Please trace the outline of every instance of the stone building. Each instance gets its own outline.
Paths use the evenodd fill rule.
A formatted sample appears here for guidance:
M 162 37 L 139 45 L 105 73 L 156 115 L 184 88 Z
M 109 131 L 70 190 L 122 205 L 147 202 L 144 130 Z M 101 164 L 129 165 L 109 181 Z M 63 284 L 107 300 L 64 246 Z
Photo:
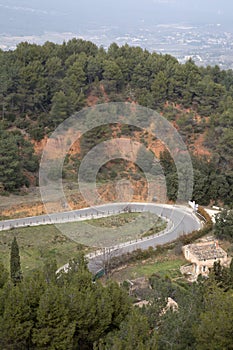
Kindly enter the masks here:
M 209 269 L 213 267 L 214 262 L 220 261 L 222 266 L 228 266 L 229 260 L 227 254 L 219 245 L 217 240 L 212 241 L 202 242 L 194 244 L 190 244 L 182 247 L 183 253 L 186 259 L 192 263 L 189 270 L 189 274 L 196 278 L 200 274 L 204 276 L 207 276 L 209 272 Z M 185 269 L 183 272 L 185 273 Z M 187 273 L 188 269 L 186 272 Z

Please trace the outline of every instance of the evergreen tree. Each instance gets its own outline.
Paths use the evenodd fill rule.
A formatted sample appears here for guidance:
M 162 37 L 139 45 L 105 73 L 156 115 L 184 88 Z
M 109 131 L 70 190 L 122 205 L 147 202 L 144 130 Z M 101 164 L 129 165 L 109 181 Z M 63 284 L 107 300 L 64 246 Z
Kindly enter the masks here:
M 107 285 L 106 288 L 111 299 L 112 312 L 111 319 L 111 324 L 110 329 L 119 328 L 119 327 L 121 323 L 129 312 L 130 310 L 129 298 L 127 297 L 126 292 L 122 289 L 114 282 L 110 281 Z
M 22 276 L 20 260 L 19 249 L 16 237 L 14 237 L 14 238 L 11 245 L 10 265 L 10 271 L 11 279 L 14 284 L 15 285 L 22 280 Z
M 200 319 L 198 323 L 194 328 L 197 344 L 196 349 L 201 350 L 207 350 L 211 349 L 215 350 L 224 349 L 233 349 L 233 300 L 232 291 L 225 292 L 221 289 L 214 285 L 209 289 L 211 290 L 206 289 L 206 294 L 205 307 L 203 311 L 200 316 Z
M 72 341 L 74 335 L 75 329 L 75 323 L 69 321 L 68 313 L 68 309 L 66 307 L 65 296 L 62 291 L 62 289 L 60 289 L 56 286 L 50 284 L 45 292 L 41 297 L 39 305 L 37 312 L 37 322 L 33 331 L 33 342 L 36 346 L 37 349 L 48 349 L 67 350 L 73 348 Z
M 4 312 L 2 317 L 0 317 L 0 348 L 8 350 L 19 350 L 29 349 L 29 347 L 31 337 L 31 333 L 33 326 L 33 322 L 31 318 L 31 313 L 30 306 L 28 303 L 27 297 L 24 292 L 18 284 L 17 286 L 9 288 L 7 296 L 5 294 Z
M 221 239 L 233 240 L 233 211 L 231 210 L 224 210 L 222 211 L 216 215 L 215 232 L 216 236 Z
M 0 130 L 0 183 L 5 191 L 11 191 L 23 185 L 23 176 L 21 171 L 20 160 L 18 152 L 18 148 L 14 137 L 12 133 L 7 133 L 6 131 Z
M 174 298 L 178 305 L 178 309 L 174 312 L 171 308 L 164 313 L 160 313 L 160 317 L 156 319 L 154 314 L 154 324 L 159 321 L 158 333 L 159 335 L 159 349 L 168 350 L 172 349 L 177 350 L 191 350 L 195 349 L 196 342 L 195 337 L 193 330 L 193 327 L 199 323 L 200 314 L 203 309 L 203 290 L 204 286 L 200 283 L 193 283 L 189 288 L 185 288 L 176 286 L 177 290 L 175 294 L 168 293 Z
M 0 262 L 0 289 L 3 288 L 3 287 L 6 282 L 8 278 L 8 273 L 1 261 Z
M 163 152 L 160 152 L 160 163 L 163 168 L 165 177 L 166 177 L 167 196 L 169 200 L 175 201 L 177 197 L 178 185 L 178 175 L 176 170 L 176 166 L 173 159 L 168 150 L 165 149 Z
M 126 318 L 121 324 L 119 330 L 115 332 L 109 333 L 105 341 L 101 340 L 99 344 L 96 347 L 96 349 L 103 350 L 107 350 L 111 349 L 118 350 L 157 350 L 158 348 L 157 334 L 155 330 L 151 330 L 149 326 L 147 318 L 143 315 L 141 315 L 140 310 L 134 309 Z

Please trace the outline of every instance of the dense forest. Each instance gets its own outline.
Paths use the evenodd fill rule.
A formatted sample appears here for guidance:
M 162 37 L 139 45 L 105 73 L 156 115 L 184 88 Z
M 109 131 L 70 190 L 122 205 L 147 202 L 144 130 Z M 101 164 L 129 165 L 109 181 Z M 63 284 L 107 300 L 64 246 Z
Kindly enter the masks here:
M 193 198 L 201 204 L 207 204 L 211 201 L 231 205 L 233 197 L 233 156 L 232 152 L 233 138 L 233 70 L 224 71 L 217 67 L 197 67 L 192 59 L 181 65 L 173 56 L 151 53 L 138 47 L 123 46 L 119 47 L 114 43 L 106 50 L 87 41 L 73 39 L 60 45 L 48 42 L 41 46 L 21 42 L 14 51 L 0 51 L 0 151 L 0 190 L 2 194 L 28 186 L 32 183 L 30 174 L 36 174 L 38 170 L 38 158 L 34 153 L 33 142 L 39 141 L 49 134 L 64 120 L 75 112 L 90 104 L 94 99 L 96 104 L 111 101 L 124 101 L 135 102 L 141 105 L 158 111 L 176 126 L 193 156 L 195 184 Z M 163 160 L 168 188 L 168 198 L 175 200 L 176 178 L 173 165 L 167 166 Z M 162 158 L 169 161 L 169 155 L 163 153 Z M 82 155 L 77 155 L 77 164 Z M 202 136 L 202 142 L 195 144 Z M 207 150 L 203 155 L 202 148 Z M 105 130 L 99 131 L 104 134 Z
M 82 254 L 75 260 L 70 261 L 68 273 L 56 273 L 57 268 L 55 259 L 46 260 L 43 269 L 35 270 L 25 276 L 21 274 L 19 248 L 15 238 L 11 247 L 10 277 L 4 266 L 0 263 L 0 347 L 7 350 L 46 349 L 74 350 L 79 349 L 85 350 L 92 349 L 105 350 L 109 349 L 124 350 L 156 350 L 183 349 L 188 350 L 233 349 L 233 261 L 229 268 L 223 267 L 216 261 L 208 279 L 200 277 L 197 282 L 190 284 L 171 280 L 168 276 L 163 277 L 157 274 L 152 274 L 149 280 L 150 287 L 146 292 L 146 299 L 149 303 L 141 309 L 134 305 L 135 298 L 133 294 L 129 295 L 126 283 L 121 286 L 109 279 L 102 283 L 98 280 L 94 280 L 87 268 L 87 264 Z M 168 298 L 172 298 L 178 305 L 175 309 L 166 307 Z
M 36 185 L 40 155 L 36 155 L 35 144 L 50 135 L 60 123 L 75 112 L 94 103 L 126 101 L 133 102 L 158 111 L 178 129 L 190 151 L 194 168 L 194 188 L 193 197 L 199 204 L 220 203 L 232 207 L 233 195 L 233 70 L 223 71 L 216 67 L 197 67 L 192 60 L 182 65 L 173 56 L 151 53 L 138 47 L 112 45 L 106 50 L 86 41 L 74 39 L 60 45 L 48 42 L 42 46 L 22 43 L 13 51 L 0 51 L 0 195 L 18 191 L 23 187 Z M 20 260 L 20 251 L 16 238 L 11 244 L 10 271 L 0 262 L 0 348 L 8 350 L 44 349 L 147 350 L 186 350 L 233 349 L 233 259 L 228 269 L 215 262 L 208 279 L 200 277 L 195 283 L 173 281 L 167 276 L 151 275 L 145 298 L 149 303 L 141 308 L 135 306 L 136 297 L 130 294 L 127 282 L 120 286 L 109 279 L 95 280 L 87 267 L 87 262 L 82 254 L 76 260 L 71 260 L 68 272 L 57 273 L 56 259 L 45 259 L 43 269 L 38 269 L 22 274 Z M 112 125 L 92 130 L 81 139 L 79 154 L 70 156 L 65 160 L 66 171 L 78 167 L 83 156 L 96 143 L 112 137 Z M 177 176 L 175 164 L 169 152 L 165 150 L 160 153 L 160 162 L 166 175 L 168 199 L 175 200 L 177 191 Z M 233 242 L 233 211 L 224 210 L 217 216 L 215 231 L 217 238 Z M 136 130 L 122 125 L 120 134 L 132 136 Z M 178 310 L 166 308 L 168 298 L 172 298 L 178 305 Z M 139 152 L 138 157 L 148 165 L 151 157 Z M 118 160 L 118 168 L 124 170 L 125 163 Z M 142 135 L 144 145 L 149 148 L 146 135 Z M 112 170 L 111 177 L 118 176 Z M 100 172 L 107 173 L 103 166 Z

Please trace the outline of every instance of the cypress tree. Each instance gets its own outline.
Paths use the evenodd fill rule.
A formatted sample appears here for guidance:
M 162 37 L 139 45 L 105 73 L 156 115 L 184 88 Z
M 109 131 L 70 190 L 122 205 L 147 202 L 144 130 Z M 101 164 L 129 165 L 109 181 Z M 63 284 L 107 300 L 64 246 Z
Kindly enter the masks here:
M 10 269 L 11 279 L 15 286 L 18 282 L 20 282 L 22 278 L 22 277 L 20 261 L 19 249 L 16 237 L 14 237 L 14 238 L 11 245 L 11 249 L 10 264 Z

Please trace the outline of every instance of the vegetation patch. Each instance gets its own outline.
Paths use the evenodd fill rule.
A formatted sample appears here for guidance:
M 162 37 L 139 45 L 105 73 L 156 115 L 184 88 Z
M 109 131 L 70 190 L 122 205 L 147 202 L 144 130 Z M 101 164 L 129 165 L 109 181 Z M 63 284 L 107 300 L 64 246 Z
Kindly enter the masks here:
M 148 212 L 142 213 L 144 214 L 137 212 L 132 212 L 128 213 L 124 213 L 117 215 L 109 216 L 109 217 L 92 220 L 89 221 L 92 225 L 102 227 L 117 228 L 122 226 L 123 225 L 128 224 L 133 222 L 137 225 L 141 225 L 142 222 L 143 224 L 145 219 L 148 225 L 149 222 L 149 225 L 154 225 L 149 230 L 141 234 L 140 237 L 141 238 L 150 236 L 162 231 L 166 228 L 167 224 L 162 218 L 152 213 Z M 141 231 L 143 231 L 143 228 L 141 228 Z
M 117 281 L 121 282 L 128 279 L 133 279 L 138 278 L 143 276 L 148 278 L 154 274 L 160 275 L 162 277 L 176 278 L 181 277 L 180 266 L 184 264 L 186 260 L 182 256 L 178 257 L 170 256 L 166 256 L 165 259 L 164 256 L 160 256 L 155 259 L 150 259 L 146 261 L 142 262 L 138 262 L 130 265 L 121 270 L 117 271 L 113 273 L 112 278 L 117 280 Z
M 89 223 L 95 226 L 101 227 L 105 227 L 114 228 L 121 226 L 125 224 L 133 222 L 141 214 L 139 213 L 120 213 L 122 214 L 109 216 L 108 217 L 91 220 L 89 220 Z
M 163 229 L 166 224 L 155 215 L 148 213 L 125 213 L 121 214 L 93 220 L 88 220 L 88 225 L 82 222 L 74 222 L 63 224 L 59 224 L 57 228 L 55 225 L 45 225 L 14 229 L 0 232 L 0 253 L 2 260 L 7 267 L 9 263 L 10 246 L 13 238 L 16 235 L 21 252 L 22 270 L 24 271 L 33 269 L 42 266 L 44 260 L 50 257 L 56 257 L 59 266 L 65 264 L 72 258 L 76 257 L 80 250 L 88 251 L 94 248 L 89 248 L 97 245 L 97 242 L 103 246 L 109 246 L 134 239 L 139 238 L 135 233 L 135 224 L 138 232 L 143 232 L 143 226 L 146 220 L 147 224 L 153 225 L 153 234 Z M 97 239 L 95 228 L 88 226 L 89 225 L 93 226 L 113 229 L 113 234 L 105 233 L 101 233 Z M 126 225 L 131 223 L 126 231 L 120 229 L 121 226 Z M 68 232 L 67 236 L 60 232 Z
M 137 239 L 141 239 L 143 234 L 147 232 L 147 228 L 154 228 L 154 232 L 158 232 L 164 229 L 164 222 L 160 223 L 157 215 L 149 213 L 125 213 L 127 214 L 122 214 L 104 218 L 87 220 L 82 222 L 76 222 L 56 225 L 61 229 L 62 232 L 66 231 L 69 237 L 72 237 L 76 242 L 93 247 L 108 247 L 115 246 L 119 244 Z
M 79 254 L 80 250 L 86 250 L 86 247 L 71 240 L 67 237 L 61 234 L 61 232 L 53 225 L 42 225 L 44 226 L 30 227 L 0 232 L 0 252 L 1 260 L 8 269 L 9 267 L 10 249 L 13 238 L 17 236 L 17 239 L 20 251 L 22 271 L 24 272 L 33 270 L 39 267 L 43 266 L 44 261 L 50 257 L 55 257 L 59 266 L 67 263 L 70 259 L 74 258 Z

